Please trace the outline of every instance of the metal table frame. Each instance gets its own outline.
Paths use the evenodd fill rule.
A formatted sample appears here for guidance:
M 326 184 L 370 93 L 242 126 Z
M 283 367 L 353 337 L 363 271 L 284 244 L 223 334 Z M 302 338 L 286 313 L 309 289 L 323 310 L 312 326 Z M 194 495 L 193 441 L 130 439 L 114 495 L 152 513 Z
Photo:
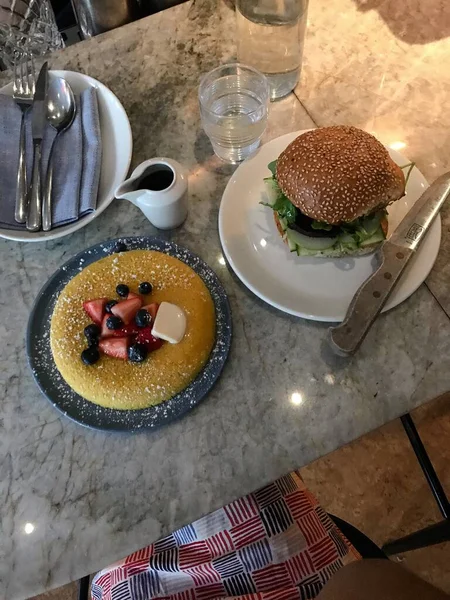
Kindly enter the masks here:
M 419 463 L 440 511 L 443 517 L 442 521 L 424 528 L 401 538 L 387 543 L 381 549 L 388 555 L 402 553 L 448 541 L 450 541 L 450 504 L 440 481 L 433 466 L 410 414 L 409 413 L 401 417 L 401 421 Z

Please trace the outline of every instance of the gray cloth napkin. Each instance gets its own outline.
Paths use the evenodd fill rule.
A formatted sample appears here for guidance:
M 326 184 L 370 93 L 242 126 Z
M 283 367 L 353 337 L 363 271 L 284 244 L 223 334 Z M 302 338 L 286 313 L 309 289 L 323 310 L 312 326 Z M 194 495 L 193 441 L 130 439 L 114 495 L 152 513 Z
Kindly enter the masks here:
M 51 144 L 55 139 L 52 161 L 53 165 L 52 227 L 58 227 L 75 221 L 96 209 L 101 167 L 102 148 L 97 95 L 95 88 L 89 87 L 76 98 L 77 112 L 72 125 L 55 140 L 56 132 L 48 123 L 43 137 L 41 171 L 43 184 L 45 184 L 48 161 Z M 14 218 L 15 198 L 20 132 L 21 112 L 12 97 L 0 93 L 0 227 L 8 229 L 22 229 L 26 226 L 16 223 Z M 31 127 L 31 111 L 27 111 L 26 120 L 26 157 L 28 180 L 31 181 L 32 158 L 33 154 Z

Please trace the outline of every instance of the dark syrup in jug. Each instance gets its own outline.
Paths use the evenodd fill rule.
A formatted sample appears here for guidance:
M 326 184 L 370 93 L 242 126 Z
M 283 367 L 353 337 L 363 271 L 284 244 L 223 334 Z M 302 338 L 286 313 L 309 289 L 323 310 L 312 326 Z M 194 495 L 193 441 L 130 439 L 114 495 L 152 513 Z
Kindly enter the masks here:
M 162 191 L 170 186 L 174 179 L 174 174 L 172 170 L 168 168 L 162 168 L 160 169 L 156 169 L 150 173 L 140 180 L 137 189 L 142 189 L 156 191 Z

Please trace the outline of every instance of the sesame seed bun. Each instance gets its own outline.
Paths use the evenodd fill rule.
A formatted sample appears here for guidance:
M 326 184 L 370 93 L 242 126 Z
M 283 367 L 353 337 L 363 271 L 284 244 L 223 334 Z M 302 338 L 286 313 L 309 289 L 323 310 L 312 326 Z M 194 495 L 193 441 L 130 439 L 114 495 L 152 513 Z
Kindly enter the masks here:
M 331 248 L 318 251 L 314 254 L 310 254 L 311 257 L 332 258 L 340 258 L 346 256 L 353 256 L 351 257 L 361 256 L 372 253 L 381 245 L 377 242 L 372 244 L 352 250 L 348 249 L 335 249 Z M 273 213 L 276 226 L 279 233 L 283 239 L 284 243 L 288 245 L 287 239 L 276 212 L 274 211 Z
M 296 138 L 284 151 L 277 160 L 276 177 L 280 188 L 292 203 L 308 217 L 333 225 L 348 222 L 382 208 L 403 196 L 405 192 L 405 180 L 402 170 L 395 164 L 382 144 L 374 137 L 366 132 L 351 126 L 333 126 L 316 129 L 305 133 Z

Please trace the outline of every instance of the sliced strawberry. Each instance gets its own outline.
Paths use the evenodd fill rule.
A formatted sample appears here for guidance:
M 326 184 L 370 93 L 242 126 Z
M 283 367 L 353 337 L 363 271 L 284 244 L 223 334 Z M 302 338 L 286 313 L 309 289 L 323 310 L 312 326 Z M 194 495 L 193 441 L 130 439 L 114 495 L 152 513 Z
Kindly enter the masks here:
M 140 298 L 132 298 L 120 302 L 112 307 L 111 310 L 112 314 L 121 318 L 123 322 L 127 325 L 132 321 L 135 315 L 142 305 L 142 302 Z
M 121 338 L 114 338 L 104 339 L 99 342 L 99 349 L 105 354 L 112 357 L 117 358 L 124 360 L 127 360 L 128 356 L 128 352 L 129 338 L 123 337 Z
M 152 324 L 153 323 L 156 317 L 157 312 L 159 308 L 159 304 L 157 303 L 152 303 L 148 305 L 141 307 L 147 310 L 151 316 L 152 320 Z
M 135 323 L 131 323 L 128 325 L 126 325 L 119 329 L 112 331 L 113 336 L 118 337 L 128 337 L 136 335 L 140 330 Z
M 149 352 L 154 351 L 160 348 L 163 344 L 163 340 L 160 339 L 153 336 L 151 332 L 153 327 L 148 326 L 143 328 L 140 328 L 138 333 L 136 337 L 136 342 L 139 343 L 144 344 Z
M 92 300 L 83 302 L 83 307 L 85 311 L 95 324 L 101 326 L 104 314 L 105 314 L 105 306 L 108 301 L 108 298 L 100 298 Z
M 103 339 L 112 337 L 115 335 L 115 331 L 110 329 L 106 327 L 106 322 L 110 315 L 106 313 L 103 318 L 101 325 L 101 330 L 100 339 Z
M 141 302 L 141 306 L 143 303 L 143 299 L 141 295 L 133 293 L 134 292 L 129 292 L 126 299 L 128 300 L 134 298 L 138 298 Z

